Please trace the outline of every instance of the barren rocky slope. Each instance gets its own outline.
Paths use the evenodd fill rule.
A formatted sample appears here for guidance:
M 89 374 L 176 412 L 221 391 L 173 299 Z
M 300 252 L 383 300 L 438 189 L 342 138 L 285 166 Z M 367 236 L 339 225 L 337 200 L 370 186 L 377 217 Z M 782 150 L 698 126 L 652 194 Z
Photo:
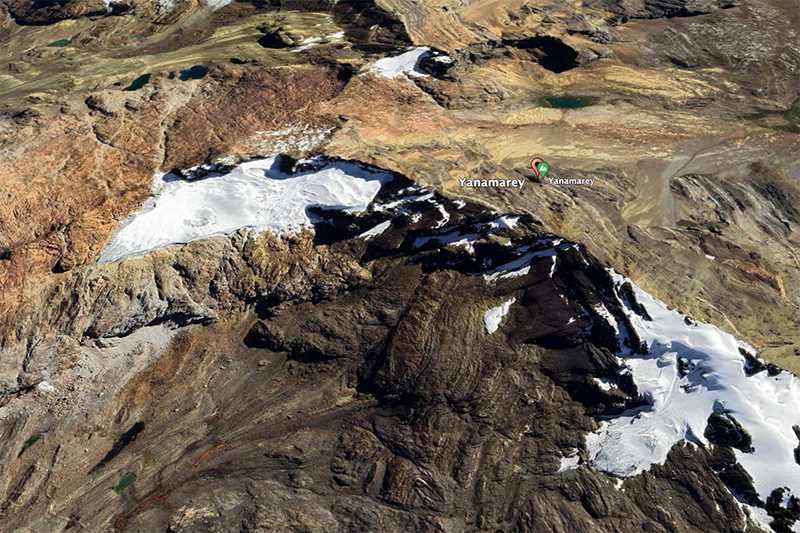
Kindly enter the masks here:
M 6 402 L 6 413 L 17 412 L 22 402 L 37 401 L 6 428 L 5 471 L 12 480 L 2 508 L 9 530 L 230 531 L 456 531 L 475 530 L 568 531 L 746 531 L 749 523 L 730 491 L 750 492 L 747 477 L 716 474 L 739 468 L 728 445 L 707 449 L 678 446 L 666 463 L 615 488 L 614 479 L 585 467 L 564 470 L 563 459 L 583 448 L 584 433 L 598 427 L 592 416 L 616 413 L 642 402 L 631 382 L 620 379 L 618 389 L 597 388 L 593 378 L 618 378 L 617 337 L 598 308 L 625 320 L 607 272 L 577 245 L 554 245 L 533 220 L 493 225 L 496 216 L 476 206 L 424 199 L 399 181 L 383 192 L 370 216 L 334 215 L 336 225 L 317 224 L 315 237 L 307 233 L 291 239 L 219 237 L 117 263 L 82 268 L 51 290 L 46 308 L 56 312 L 35 322 L 53 328 L 34 345 L 17 350 L 19 397 Z M 523 276 L 504 276 L 489 282 L 475 272 L 510 261 L 532 246 L 543 251 Z M 447 233 L 482 233 L 469 251 L 430 240 L 444 212 L 449 215 Z M 483 310 L 513 296 L 518 303 L 497 331 L 488 335 Z M 374 238 L 354 238 L 387 218 L 391 225 Z M 118 494 L 111 488 L 128 473 L 136 475 L 133 485 Z M 25 448 L 20 441 L 38 433 L 43 436 Z M 45 381 L 59 393 L 53 395 L 38 385 Z
M 676 445 L 667 462 L 622 483 L 590 468 L 584 440 L 599 418 L 643 403 L 631 382 L 607 392 L 592 380 L 619 375 L 618 339 L 596 310 L 599 303 L 623 323 L 626 317 L 605 267 L 609 265 L 676 309 L 746 340 L 769 362 L 800 372 L 800 304 L 798 120 L 798 11 L 792 2 L 495 2 L 235 2 L 227 5 L 190 2 L 0 2 L 0 311 L 0 531 L 759 531 L 732 493 L 770 510 L 776 532 L 795 523 L 790 508 L 758 499 L 736 460 L 737 443 L 718 438 L 713 446 Z M 149 198 L 154 174 L 175 170 L 191 180 L 202 176 L 196 165 L 235 162 L 277 153 L 298 157 L 321 154 L 365 162 L 399 173 L 375 205 L 405 196 L 414 182 L 436 190 L 436 203 L 405 200 L 406 211 L 370 209 L 365 215 L 325 214 L 337 221 L 294 236 L 219 236 L 107 264 L 96 262 L 118 224 Z M 552 233 L 580 244 L 534 262 L 526 275 L 489 283 L 475 274 Z M 473 231 L 504 213 L 523 216 L 517 226 L 483 233 L 473 249 L 416 240 L 437 234 L 441 210 L 451 217 L 446 227 Z M 417 75 L 380 76 L 374 61 L 418 45 L 435 47 L 453 60 L 420 64 Z M 545 157 L 555 178 L 595 177 L 592 187 L 554 185 L 535 178 L 528 166 L 533 156 Z M 458 177 L 527 179 L 522 190 L 462 189 Z M 512 298 L 517 302 L 496 333 L 488 334 L 482 313 Z M 389 219 L 391 227 L 372 239 L 357 236 Z M 578 469 L 560 467 L 578 453 Z M 741 31 L 756 19 L 761 32 Z

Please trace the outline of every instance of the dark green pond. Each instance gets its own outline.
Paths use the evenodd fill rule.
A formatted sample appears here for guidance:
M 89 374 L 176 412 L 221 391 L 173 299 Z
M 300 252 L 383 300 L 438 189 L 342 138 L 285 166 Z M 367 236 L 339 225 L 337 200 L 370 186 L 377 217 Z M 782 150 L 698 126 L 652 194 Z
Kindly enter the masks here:
M 560 97 L 547 97 L 543 99 L 552 107 L 557 108 L 564 108 L 569 109 L 589 106 L 595 103 L 596 99 L 592 97 L 581 96 L 577 97 L 562 96 Z
M 208 68 L 204 66 L 200 65 L 194 65 L 188 69 L 179 71 L 179 80 L 184 81 L 204 78 L 208 72 Z
M 148 73 L 138 77 L 127 87 L 122 90 L 127 91 L 133 91 L 137 90 L 141 88 L 149 82 L 151 76 L 152 75 Z
M 120 492 L 129 486 L 134 482 L 136 478 L 136 474 L 132 473 L 127 473 L 120 478 L 118 482 L 113 489 L 117 492 Z
M 26 450 L 38 441 L 41 437 L 41 433 L 33 433 L 24 443 L 22 449 L 19 453 L 19 456 L 21 456 L 25 450 Z
M 46 46 L 53 47 L 63 47 L 69 45 L 71 41 L 68 39 L 63 39 L 52 42 Z

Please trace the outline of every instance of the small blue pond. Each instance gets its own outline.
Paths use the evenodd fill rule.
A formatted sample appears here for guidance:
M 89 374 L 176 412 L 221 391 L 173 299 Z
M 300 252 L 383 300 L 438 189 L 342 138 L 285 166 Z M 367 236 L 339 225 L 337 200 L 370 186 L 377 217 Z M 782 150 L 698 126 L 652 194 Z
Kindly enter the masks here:
M 149 82 L 151 76 L 152 75 L 148 73 L 138 77 L 127 87 L 122 90 L 127 91 L 133 91 L 137 90 L 141 88 Z
M 184 81 L 204 78 L 208 72 L 208 68 L 202 65 L 194 65 L 188 69 L 179 71 L 179 80 Z

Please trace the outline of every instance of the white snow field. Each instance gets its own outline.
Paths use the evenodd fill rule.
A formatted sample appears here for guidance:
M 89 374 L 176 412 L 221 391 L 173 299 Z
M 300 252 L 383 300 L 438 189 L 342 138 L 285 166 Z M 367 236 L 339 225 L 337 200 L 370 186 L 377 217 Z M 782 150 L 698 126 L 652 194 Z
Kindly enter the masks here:
M 561 457 L 560 462 L 560 466 L 556 473 L 560 473 L 577 468 L 580 463 L 580 457 L 577 453 L 576 449 L 572 454 L 567 456 Z
M 307 160 L 303 162 L 314 164 L 316 169 L 288 175 L 279 170 L 277 156 L 245 162 L 226 175 L 213 175 L 202 180 L 189 182 L 169 175 L 157 179 L 155 194 L 141 209 L 124 220 L 101 255 L 99 262 L 113 262 L 128 256 L 154 250 L 170 244 L 185 243 L 208 236 L 230 234 L 242 228 L 251 228 L 256 231 L 268 230 L 278 234 L 295 232 L 311 225 L 313 216 L 306 210 L 312 206 L 354 212 L 365 210 L 382 185 L 392 180 L 392 175 L 348 162 Z
M 450 219 L 450 215 L 443 206 L 434 202 L 437 208 L 443 216 L 438 223 L 437 227 L 441 229 L 441 234 L 416 238 L 412 246 L 416 248 L 423 246 L 432 241 L 437 243 L 441 246 L 445 246 L 450 245 L 463 247 L 471 254 L 475 253 L 473 243 L 487 235 L 491 235 L 500 229 L 509 229 L 515 227 L 520 217 L 512 216 L 502 216 L 492 221 L 475 225 L 475 232 L 467 233 L 457 229 L 451 231 L 451 228 L 441 228 Z
M 511 305 L 516 301 L 515 297 L 510 299 L 499 306 L 491 309 L 485 312 L 483 317 L 485 330 L 488 334 L 493 334 L 499 327 L 502 320 L 507 314 Z
M 544 238 L 533 244 L 519 247 L 516 251 L 519 254 L 517 258 L 508 263 L 496 267 L 489 271 L 481 273 L 488 282 L 494 282 L 498 279 L 517 277 L 528 273 L 530 269 L 530 265 L 534 259 L 538 258 L 549 257 L 553 258 L 550 274 L 551 277 L 555 273 L 556 257 L 559 251 L 565 251 L 578 245 L 571 243 L 565 243 L 561 238 Z M 544 249 L 535 249 L 547 244 L 551 247 Z
M 429 75 L 420 68 L 419 63 L 422 59 L 429 58 L 440 63 L 447 64 L 452 64 L 453 60 L 448 56 L 437 51 L 433 51 L 428 47 L 422 46 L 410 50 L 398 55 L 383 58 L 377 61 L 370 67 L 369 71 L 387 78 L 395 78 L 403 75 L 419 77 L 425 77 Z
M 300 42 L 301 46 L 291 51 L 296 53 L 309 49 L 323 43 L 328 44 L 334 44 L 341 41 L 345 34 L 344 30 L 324 36 L 315 36 L 303 38 Z
M 389 78 L 394 78 L 402 75 L 421 76 L 428 76 L 424 72 L 417 67 L 419 60 L 430 53 L 430 48 L 426 47 L 418 47 L 396 56 L 387 57 L 376 61 L 369 70 L 381 76 Z
M 357 237 L 368 240 L 374 237 L 382 235 L 391 225 L 391 220 L 387 220 L 364 232 Z
M 204 4 L 207 6 L 212 8 L 216 10 L 216 9 L 220 9 L 225 6 L 229 4 L 232 0 L 205 0 Z
M 649 348 L 649 355 L 631 354 L 627 348 L 619 355 L 631 371 L 633 379 L 640 392 L 651 400 L 650 408 L 632 410 L 604 424 L 600 430 L 587 436 L 586 443 L 591 465 L 596 469 L 621 477 L 633 476 L 656 464 L 663 464 L 671 447 L 682 439 L 701 445 L 709 445 L 704 435 L 708 419 L 714 410 L 725 412 L 735 419 L 752 438 L 753 452 L 747 453 L 735 450 L 737 460 L 753 479 L 755 488 L 763 502 L 775 488 L 787 487 L 795 496 L 800 496 L 800 465 L 795 461 L 794 451 L 800 444 L 792 428 L 800 425 L 800 379 L 785 371 L 773 377 L 765 370 L 750 376 L 745 373 L 746 361 L 738 348 L 755 353 L 751 347 L 712 326 L 691 321 L 632 284 L 637 301 L 644 306 L 653 321 L 647 321 L 623 305 L 635 331 Z M 687 364 L 688 372 L 682 377 L 679 369 L 679 357 Z M 612 272 L 617 287 L 629 280 Z M 795 523 L 795 531 L 800 531 L 800 524 Z

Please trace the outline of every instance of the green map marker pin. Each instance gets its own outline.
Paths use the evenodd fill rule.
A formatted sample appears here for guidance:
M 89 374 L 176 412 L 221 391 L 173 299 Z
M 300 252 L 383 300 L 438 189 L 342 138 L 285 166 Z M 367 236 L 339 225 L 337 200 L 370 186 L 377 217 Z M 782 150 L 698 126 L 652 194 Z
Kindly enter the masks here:
M 549 165 L 545 162 L 542 162 L 538 163 L 537 168 L 542 179 L 543 179 L 549 170 Z

